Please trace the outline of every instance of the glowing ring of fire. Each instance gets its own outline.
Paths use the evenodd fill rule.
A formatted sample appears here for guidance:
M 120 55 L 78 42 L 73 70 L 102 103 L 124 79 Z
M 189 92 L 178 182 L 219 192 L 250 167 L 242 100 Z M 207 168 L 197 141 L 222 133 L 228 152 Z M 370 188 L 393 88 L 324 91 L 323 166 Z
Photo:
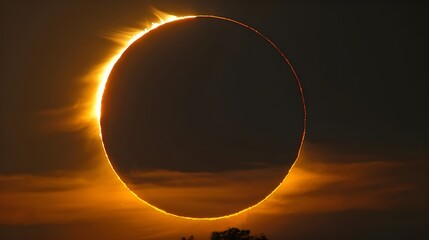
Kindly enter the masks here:
M 101 104 L 104 91 L 108 78 L 112 69 L 121 56 L 128 48 L 131 45 L 138 39 L 148 32 L 155 29 L 160 26 L 170 22 L 194 18 L 211 18 L 230 22 L 239 25 L 252 31 L 267 41 L 283 58 L 290 68 L 297 82 L 301 96 L 304 116 L 303 121 L 303 132 L 297 156 L 294 163 L 290 169 L 291 170 L 299 157 L 305 136 L 306 130 L 306 107 L 303 93 L 301 83 L 292 65 L 285 55 L 272 41 L 252 27 L 238 21 L 223 17 L 211 15 L 198 15 L 194 16 L 187 16 L 181 17 L 169 16 L 169 18 L 159 23 L 153 23 L 151 29 L 146 29 L 133 36 L 121 50 L 118 54 L 113 57 L 109 63 L 105 66 L 100 82 L 97 93 L 94 111 L 98 121 L 99 133 L 104 152 L 112 170 L 125 187 L 127 189 L 137 198 L 144 203 L 158 211 L 168 215 L 186 219 L 197 220 L 214 220 L 232 217 L 232 216 L 236 216 L 253 208 L 259 205 L 271 196 L 275 192 L 277 191 L 285 180 L 287 175 L 279 185 L 269 194 L 265 198 L 253 205 L 235 213 L 223 216 L 217 217 L 200 218 L 183 216 L 178 215 L 167 212 L 147 202 L 134 193 L 118 175 L 112 165 L 105 148 L 101 131 L 100 119 L 101 113 Z

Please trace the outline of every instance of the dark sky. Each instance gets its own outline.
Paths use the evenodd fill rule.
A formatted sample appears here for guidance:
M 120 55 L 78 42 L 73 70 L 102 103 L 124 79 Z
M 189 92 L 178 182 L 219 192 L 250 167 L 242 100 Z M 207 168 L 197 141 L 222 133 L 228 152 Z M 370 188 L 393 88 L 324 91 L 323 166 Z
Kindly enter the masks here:
M 233 3 L 226 1 L 151 1 L 103 4 L 68 1 L 57 2 L 1 1 L 1 66 L 0 231 L 0 239 L 58 239 L 59 235 L 67 239 L 103 238 L 118 239 L 178 239 L 183 235 L 195 233 L 201 240 L 215 229 L 234 225 L 266 233 L 270 239 L 386 239 L 427 239 L 429 200 L 428 157 L 429 103 L 427 17 L 428 8 L 423 1 L 237 1 Z M 157 21 L 151 12 L 153 8 L 176 15 L 212 14 L 239 20 L 257 29 L 273 41 L 290 59 L 301 80 L 308 109 L 307 135 L 304 144 L 303 155 L 278 193 L 267 203 L 233 219 L 215 222 L 189 222 L 161 214 L 129 197 L 108 169 L 98 138 L 88 137 L 91 126 L 76 123 L 76 119 L 84 118 L 87 97 L 93 86 L 86 77 L 119 47 L 111 38 L 127 28 L 144 28 L 146 22 Z M 191 175 L 185 182 L 197 179 L 211 179 L 215 176 Z M 264 185 L 263 178 L 248 187 Z M 238 177 L 234 175 L 222 184 Z

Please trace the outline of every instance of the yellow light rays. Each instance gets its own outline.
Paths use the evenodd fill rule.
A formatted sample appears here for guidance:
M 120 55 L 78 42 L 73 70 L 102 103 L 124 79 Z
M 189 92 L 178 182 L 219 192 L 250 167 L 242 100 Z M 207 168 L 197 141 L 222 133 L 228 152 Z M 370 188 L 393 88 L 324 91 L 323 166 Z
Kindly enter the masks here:
M 148 32 L 166 23 L 178 20 L 197 17 L 195 16 L 188 16 L 178 17 L 173 15 L 163 14 L 157 10 L 156 15 L 160 21 L 156 23 L 152 23 L 151 27 L 138 32 L 134 33 L 131 38 L 127 39 L 120 39 L 123 41 L 123 45 L 115 55 L 106 63 L 103 71 L 99 77 L 100 81 L 99 86 L 97 90 L 95 103 L 93 111 L 95 116 L 98 121 L 101 115 L 101 102 L 104 91 L 105 86 L 111 71 L 114 66 L 118 60 L 130 45 L 134 43 L 138 39 Z
M 222 17 L 207 15 L 185 16 L 179 17 L 167 14 L 155 10 L 155 15 L 159 18 L 159 22 L 150 24 L 151 26 L 143 30 L 137 31 L 131 34 L 127 34 L 115 36 L 115 39 L 118 40 L 121 45 L 113 55 L 106 63 L 101 65 L 101 69 L 96 73 L 98 84 L 92 110 L 91 117 L 95 120 L 98 127 L 98 131 L 103 147 L 104 153 L 112 170 L 123 185 L 127 189 L 138 199 L 149 206 L 162 213 L 179 218 L 193 220 L 216 220 L 228 218 L 239 215 L 247 211 L 256 207 L 261 204 L 278 190 L 287 177 L 287 175 L 277 187 L 261 201 L 254 205 L 232 214 L 223 216 L 215 217 L 201 218 L 182 216 L 167 212 L 149 203 L 142 199 L 127 186 L 121 179 L 113 167 L 108 157 L 104 147 L 101 131 L 100 121 L 101 113 L 101 106 L 104 89 L 111 71 L 116 63 L 127 49 L 128 47 L 145 34 L 153 30 L 162 25 L 170 22 L 193 18 L 212 18 L 231 22 L 237 24 L 250 30 L 266 40 L 284 59 L 286 64 L 288 64 L 296 79 L 301 95 L 304 113 L 304 125 L 302 137 L 297 159 L 302 148 L 303 141 L 305 136 L 306 116 L 306 109 L 301 85 L 297 75 L 289 61 L 286 57 L 274 43 L 256 30 L 238 21 Z M 296 160 L 291 168 L 291 169 L 295 166 Z

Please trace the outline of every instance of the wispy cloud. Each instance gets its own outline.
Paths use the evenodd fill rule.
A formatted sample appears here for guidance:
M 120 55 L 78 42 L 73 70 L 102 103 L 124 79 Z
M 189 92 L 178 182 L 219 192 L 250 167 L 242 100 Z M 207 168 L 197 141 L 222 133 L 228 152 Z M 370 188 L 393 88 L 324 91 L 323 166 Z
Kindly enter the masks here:
M 150 203 L 160 208 L 172 213 L 184 216 L 203 217 L 217 217 L 232 214 L 256 204 L 262 200 L 278 186 L 286 174 L 287 169 L 275 168 L 262 168 L 249 170 L 218 172 L 214 173 L 206 172 L 183 172 L 164 170 L 158 170 L 142 172 L 132 172 L 127 178 L 131 189 Z
M 62 224 L 68 226 L 84 225 L 92 228 L 115 225 L 106 231 L 112 239 L 134 238 L 145 235 L 141 239 L 172 239 L 189 234 L 195 234 L 203 237 L 213 230 L 234 226 L 249 228 L 276 237 L 281 229 L 291 227 L 294 221 L 298 221 L 299 216 L 325 216 L 328 223 L 333 214 L 348 211 L 382 211 L 393 212 L 400 209 L 428 209 L 427 203 L 429 199 L 428 189 L 427 160 L 391 161 L 379 156 L 361 156 L 366 160 L 353 162 L 329 160 L 332 156 L 347 159 L 347 155 L 327 155 L 308 144 L 304 149 L 302 156 L 278 191 L 262 204 L 246 213 L 233 218 L 211 222 L 204 222 L 185 220 L 165 215 L 156 211 L 139 201 L 125 188 L 106 164 L 93 171 L 67 172 L 58 172 L 42 175 L 33 175 L 25 174 L 0 176 L 0 225 L 24 228 L 42 225 L 46 226 Z M 230 178 L 217 178 L 211 174 L 201 173 L 188 175 L 176 172 L 159 171 L 152 173 L 135 173 L 139 176 L 151 182 L 147 190 L 157 192 L 163 196 L 169 196 L 174 204 L 179 201 L 174 198 L 175 194 L 199 194 L 204 191 L 207 206 L 220 206 L 216 188 L 221 185 L 249 183 L 242 192 L 258 191 L 265 183 L 263 178 L 255 173 L 239 173 L 231 172 Z M 289 229 L 291 235 L 300 229 Z M 360 159 L 355 154 L 353 159 Z M 175 177 L 180 180 L 174 182 Z M 210 182 L 214 179 L 216 183 Z

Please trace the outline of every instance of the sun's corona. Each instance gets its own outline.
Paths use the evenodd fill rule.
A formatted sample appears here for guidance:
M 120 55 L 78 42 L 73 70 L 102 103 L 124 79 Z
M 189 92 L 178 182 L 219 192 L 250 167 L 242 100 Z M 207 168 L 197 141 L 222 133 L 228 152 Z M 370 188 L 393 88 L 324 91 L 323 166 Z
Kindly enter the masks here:
M 102 67 L 102 69 L 98 75 L 98 87 L 96 91 L 94 103 L 91 116 L 96 120 L 98 128 L 98 133 L 103 147 L 104 153 L 113 171 L 124 186 L 137 198 L 144 203 L 150 206 L 158 211 L 168 215 L 186 219 L 197 220 L 214 220 L 227 218 L 238 215 L 251 209 L 259 205 L 271 196 L 282 184 L 286 178 L 269 194 L 262 200 L 254 205 L 232 214 L 218 217 L 201 218 L 182 216 L 167 212 L 149 203 L 142 199 L 128 187 L 124 181 L 119 176 L 115 170 L 108 156 L 103 142 L 103 138 L 100 124 L 102 99 L 106 84 L 113 68 L 122 55 L 133 43 L 144 35 L 160 26 L 170 22 L 193 18 L 213 18 L 231 22 L 237 24 L 250 30 L 266 40 L 283 58 L 292 71 L 297 82 L 301 95 L 301 99 L 304 112 L 304 124 L 301 142 L 298 153 L 298 160 L 299 155 L 305 135 L 306 115 L 306 109 L 301 84 L 295 71 L 289 61 L 280 49 L 270 40 L 256 30 L 238 21 L 222 17 L 209 15 L 198 15 L 177 17 L 172 15 L 164 14 L 158 12 L 159 22 L 157 23 L 152 23 L 151 26 L 143 30 L 136 31 L 125 39 L 121 39 L 122 46 L 117 51 Z
M 112 69 L 116 63 L 127 49 L 131 45 L 142 36 L 150 31 L 155 29 L 160 26 L 167 23 L 174 21 L 192 18 L 198 17 L 196 16 L 188 16 L 178 17 L 173 15 L 169 15 L 165 14 L 166 15 L 158 15 L 161 21 L 157 23 L 152 23 L 151 27 L 140 31 L 133 34 L 131 38 L 124 40 L 124 45 L 108 62 L 105 66 L 103 71 L 101 75 L 99 87 L 98 86 L 96 97 L 94 108 L 94 114 L 99 122 L 101 114 L 101 104 L 102 98 L 107 81 Z

